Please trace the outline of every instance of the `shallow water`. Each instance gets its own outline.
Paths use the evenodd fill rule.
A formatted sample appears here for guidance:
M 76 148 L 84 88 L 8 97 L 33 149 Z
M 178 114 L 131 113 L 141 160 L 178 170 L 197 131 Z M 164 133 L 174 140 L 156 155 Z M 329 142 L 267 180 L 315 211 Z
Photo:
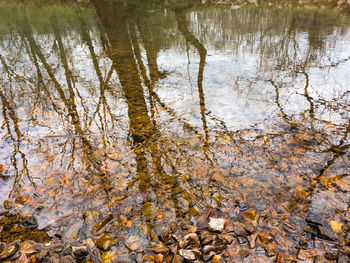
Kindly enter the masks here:
M 212 208 L 225 218 L 235 218 L 248 209 L 254 209 L 260 216 L 257 232 L 276 231 L 286 240 L 277 247 L 280 252 L 295 253 L 308 221 L 328 224 L 331 220 L 342 225 L 341 231 L 334 231 L 338 245 L 348 241 L 348 232 L 350 179 L 349 174 L 350 88 L 350 17 L 333 11 L 244 7 L 239 9 L 201 5 L 187 6 L 177 4 L 146 6 L 96 1 L 89 5 L 57 4 L 49 7 L 29 5 L 11 8 L 3 4 L 0 21 L 0 97 L 1 101 L 0 184 L 0 209 L 21 217 L 35 215 L 39 229 L 68 242 L 82 241 L 95 237 L 94 227 L 109 214 L 115 219 L 110 232 L 117 236 L 116 250 L 121 257 L 131 251 L 140 251 L 159 241 L 157 231 L 167 224 L 175 232 L 194 222 L 197 216 Z M 1 241 L 33 239 L 37 234 L 9 234 L 5 227 L 0 234 Z M 134 250 L 127 241 L 136 235 L 139 247 Z M 254 250 L 247 260 L 254 260 Z M 137 252 L 132 258 L 142 257 Z

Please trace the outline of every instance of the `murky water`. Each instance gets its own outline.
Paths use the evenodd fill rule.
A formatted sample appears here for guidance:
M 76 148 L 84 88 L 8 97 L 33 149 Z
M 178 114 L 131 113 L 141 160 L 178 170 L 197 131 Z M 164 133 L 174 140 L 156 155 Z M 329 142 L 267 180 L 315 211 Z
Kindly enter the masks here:
M 245 222 L 250 239 L 256 232 L 273 236 L 276 251 L 270 258 L 256 248 L 237 241 L 217 252 L 226 262 L 234 262 L 234 258 L 254 262 L 274 262 L 280 255 L 296 257 L 299 247 L 312 250 L 311 257 L 320 256 L 348 242 L 350 180 L 349 175 L 350 87 L 350 19 L 348 15 L 325 10 L 275 9 L 215 7 L 204 5 L 188 6 L 178 3 L 149 5 L 113 3 L 95 0 L 90 4 L 56 4 L 52 6 L 28 4 L 15 8 L 9 4 L 0 4 L 0 86 L 1 111 L 0 118 L 0 207 L 2 211 L 0 239 L 7 243 L 20 239 L 44 242 L 53 238 L 80 245 L 105 232 L 111 233 L 116 239 L 111 251 L 115 252 L 121 262 L 138 262 L 152 252 L 144 249 L 163 243 L 170 247 L 177 242 L 161 239 L 165 230 L 181 238 L 194 225 L 198 227 L 202 215 L 209 211 L 229 222 Z M 246 216 L 255 210 L 259 219 L 249 221 Z M 163 256 L 170 259 L 178 253 L 172 250 Z M 107 225 L 99 228 L 102 221 Z

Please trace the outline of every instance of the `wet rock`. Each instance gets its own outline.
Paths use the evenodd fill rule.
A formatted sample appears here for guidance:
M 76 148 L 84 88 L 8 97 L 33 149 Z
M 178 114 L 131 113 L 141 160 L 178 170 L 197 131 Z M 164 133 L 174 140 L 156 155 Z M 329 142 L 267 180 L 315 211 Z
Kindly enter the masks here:
M 234 239 L 231 235 L 222 235 L 222 236 L 224 243 L 224 244 L 228 245 L 232 243 Z
M 244 226 L 245 230 L 249 233 L 254 233 L 255 232 L 255 228 L 254 228 L 253 224 L 249 223 L 246 223 Z
M 65 233 L 64 235 L 66 239 L 76 240 L 75 239 L 77 238 L 79 230 L 83 227 L 83 221 L 79 221 L 75 223 L 70 227 L 69 228 Z
M 88 250 L 85 246 L 82 246 L 78 247 L 74 247 L 72 248 L 74 257 L 78 262 L 81 262 L 85 260 L 85 259 L 88 255 L 89 254 Z
M 48 257 L 49 251 L 45 249 L 42 250 L 38 253 L 36 257 L 37 261 L 41 262 L 43 261 Z
M 109 214 L 111 215 L 109 215 L 100 222 L 96 224 L 92 227 L 91 232 L 94 234 L 101 233 L 101 229 L 102 230 L 114 219 L 113 215 Z
M 226 222 L 224 230 L 225 233 L 229 233 L 234 232 L 234 227 L 235 229 L 234 223 L 230 222 Z
M 256 253 L 265 253 L 265 251 L 264 247 L 258 246 L 260 247 L 258 247 L 255 249 Z
M 51 256 L 49 260 L 47 260 L 47 262 L 52 263 L 61 263 L 61 259 L 59 255 L 58 254 L 54 254 L 56 255 Z M 77 261 L 80 262 L 82 261 Z
M 141 248 L 141 244 L 139 243 L 140 239 L 138 236 L 132 236 L 128 237 L 125 243 L 125 244 L 130 250 L 135 251 L 140 249 Z
M 18 196 L 15 200 L 16 203 L 23 205 L 34 205 L 35 203 L 35 201 L 33 197 L 25 195 L 20 195 L 22 196 Z
M 258 213 L 253 209 L 249 209 L 245 211 L 242 214 L 242 218 L 248 223 L 250 223 L 254 225 L 255 226 L 257 226 L 258 217 L 259 217 Z
M 350 255 L 350 247 L 348 246 L 342 246 L 340 249 L 340 253 L 347 254 L 345 255 Z
M 186 248 L 189 246 L 194 249 L 197 249 L 201 247 L 200 241 L 196 233 L 191 233 L 187 235 L 179 242 L 179 249 Z
M 197 250 L 181 249 L 180 248 L 179 253 L 180 255 L 187 260 L 192 261 L 197 260 L 200 256 L 201 255 L 199 251 Z
M 34 228 L 38 227 L 38 223 L 36 218 L 33 216 L 28 216 L 30 217 L 26 217 L 21 223 L 22 227 L 31 229 Z
M 213 243 L 214 237 L 214 236 L 216 236 L 211 233 L 207 231 L 203 231 L 201 234 L 202 245 L 210 244 Z
M 102 250 L 105 251 L 109 250 L 114 244 L 116 239 L 115 236 L 109 233 L 105 233 L 103 234 L 97 238 L 95 242 L 97 247 Z
M 65 249 L 63 245 L 57 245 L 53 247 L 52 250 L 52 251 L 56 253 L 60 253 Z
M 304 228 L 304 232 L 312 234 L 313 236 L 317 236 L 318 230 L 318 228 L 316 227 L 311 227 L 309 226 Z
M 252 250 L 253 249 L 256 247 L 256 240 L 257 234 L 253 234 L 249 236 L 248 237 L 249 246 Z
M 207 254 L 213 251 L 215 252 L 216 251 L 216 247 L 212 245 L 205 245 L 201 250 L 203 254 Z
M 272 243 L 268 243 L 265 247 L 266 254 L 270 257 L 274 256 L 275 255 L 276 255 L 277 250 L 275 245 Z
M 257 236 L 256 243 L 259 245 L 266 245 L 272 241 L 274 239 L 270 236 L 266 235 L 262 233 L 259 233 Z
M 68 255 L 65 256 L 61 259 L 61 263 L 75 263 L 76 262 L 73 258 L 72 256 Z
M 299 251 L 298 250 L 297 259 L 307 262 L 312 262 L 313 258 L 313 257 L 312 253 L 308 250 L 301 249 Z
M 318 231 L 319 229 L 317 236 L 321 239 L 327 240 L 329 241 L 333 241 L 337 240 L 337 236 L 331 228 L 332 227 L 324 226 L 318 226 Z
M 207 211 L 196 218 L 196 225 L 199 230 L 200 230 L 204 229 L 208 227 L 209 219 L 209 217 L 213 216 L 215 214 L 213 209 L 212 209 L 207 210 Z
M 242 245 L 247 244 L 248 241 L 246 237 L 238 236 L 237 235 L 237 240 L 240 245 Z
M 0 261 L 3 261 L 10 258 L 16 254 L 20 247 L 19 242 L 15 242 L 10 244 L 1 252 L 0 257 Z
M 287 253 L 284 255 L 285 262 L 286 261 L 287 262 L 291 262 L 295 260 L 293 256 Z
M 225 220 L 221 218 L 216 218 L 210 217 L 209 226 L 209 230 L 215 232 L 219 232 L 220 234 L 223 230 L 225 225 Z
M 117 260 L 117 256 L 114 252 L 108 251 L 107 251 L 103 253 L 101 259 L 102 259 L 102 263 L 112 263 L 116 261 Z
M 216 251 L 222 251 L 227 248 L 227 245 L 223 244 L 217 244 L 216 246 L 215 244 Z
M 88 257 L 88 260 L 86 260 L 86 263 L 98 263 L 102 262 L 102 260 L 100 252 L 98 249 L 99 248 L 94 247 L 96 248 L 92 248 L 92 252 L 91 250 Z
M 212 263 L 223 263 L 223 261 L 221 257 L 222 256 L 216 255 L 215 255 L 212 260 Z
M 0 242 L 0 254 L 6 247 L 6 243 L 2 242 Z
M 5 200 L 3 203 L 4 208 L 8 210 L 12 208 L 13 204 L 14 203 L 10 200 Z
M 170 228 L 170 225 L 167 223 L 158 223 L 153 226 L 153 231 L 156 236 L 164 243 L 168 243 L 172 237 L 173 232 Z
M 245 225 L 243 223 L 239 222 L 235 222 L 231 224 L 233 225 L 233 231 L 236 235 L 241 236 L 247 236 L 248 234 L 248 233 L 245 229 Z
M 307 245 L 307 241 L 306 236 L 305 238 L 304 236 L 300 238 L 299 243 L 300 246 L 306 246 Z
M 154 259 L 155 263 L 162 263 L 164 260 L 164 256 L 161 254 L 157 254 Z
M 334 250 L 330 250 L 325 253 L 325 258 L 329 260 L 336 260 L 338 257 L 338 251 Z
M 152 247 L 144 249 L 150 251 L 157 253 L 167 253 L 171 250 L 167 247 Z
M 336 262 L 341 263 L 346 263 L 350 262 L 350 260 L 349 256 L 344 253 L 340 252 L 338 257 L 338 261 Z
M 177 254 L 178 249 L 178 245 L 175 243 L 173 244 L 169 246 L 168 246 L 171 252 L 175 255 Z
M 250 252 L 251 251 L 247 248 L 245 247 L 240 247 L 237 253 L 237 258 L 241 261 L 243 261 L 245 258 L 249 256 Z
M 63 250 L 63 255 L 68 255 L 72 254 L 73 250 L 70 244 L 66 246 Z
M 183 263 L 183 257 L 177 254 L 177 255 L 174 256 L 172 260 L 172 263 Z
M 342 178 L 338 180 L 337 180 L 335 184 L 343 191 L 348 192 L 350 192 L 350 177 L 348 176 Z
M 209 253 L 202 256 L 204 261 L 207 262 L 211 260 L 216 254 L 214 251 L 210 251 Z
M 330 262 L 323 256 L 319 255 L 315 257 L 313 263 L 325 263 Z
M 284 263 L 285 262 L 283 256 L 283 254 L 277 254 L 275 259 L 275 263 Z

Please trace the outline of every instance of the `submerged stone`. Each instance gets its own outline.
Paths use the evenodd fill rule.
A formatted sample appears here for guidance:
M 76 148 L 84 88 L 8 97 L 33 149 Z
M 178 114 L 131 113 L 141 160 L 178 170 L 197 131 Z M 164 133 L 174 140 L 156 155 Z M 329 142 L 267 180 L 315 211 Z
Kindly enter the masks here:
M 117 260 L 117 256 L 114 252 L 108 251 L 107 251 L 103 253 L 102 256 L 102 263 L 112 263 L 116 261 Z
M 223 261 L 221 257 L 222 256 L 216 255 L 215 255 L 212 260 L 212 263 L 223 263 Z
M 197 234 L 193 233 L 191 233 L 187 235 L 179 242 L 179 248 L 185 248 L 189 246 L 192 248 L 196 249 L 200 248 L 200 244 L 201 245 L 198 237 Z
M 96 246 L 100 249 L 106 251 L 110 249 L 114 244 L 116 238 L 115 237 L 115 236 L 109 233 L 104 233 L 96 239 Z
M 0 257 L 0 261 L 2 261 L 6 260 L 10 258 L 16 254 L 20 247 L 19 242 L 15 242 L 10 244 L 1 252 Z
M 86 247 L 85 246 L 82 246 L 78 247 L 73 247 L 73 253 L 74 257 L 77 261 L 81 261 L 85 260 L 85 259 L 88 255 L 89 253 Z
M 258 217 L 259 217 L 258 213 L 253 209 L 251 209 L 244 211 L 242 214 L 242 218 L 248 223 L 250 223 L 254 225 L 255 226 L 257 226 Z
M 28 216 L 30 217 L 26 217 L 21 223 L 21 225 L 25 228 L 29 228 L 29 229 L 38 227 L 38 223 L 37 219 L 33 216 Z
M 4 208 L 8 210 L 12 208 L 13 204 L 14 203 L 10 200 L 5 200 L 3 203 Z
M 216 232 L 220 232 L 220 234 L 223 230 L 225 225 L 225 220 L 220 218 L 216 218 L 210 217 L 209 224 L 209 230 Z
M 179 252 L 180 255 L 187 260 L 192 261 L 197 260 L 200 256 L 200 252 L 197 250 L 184 249 L 180 249 Z

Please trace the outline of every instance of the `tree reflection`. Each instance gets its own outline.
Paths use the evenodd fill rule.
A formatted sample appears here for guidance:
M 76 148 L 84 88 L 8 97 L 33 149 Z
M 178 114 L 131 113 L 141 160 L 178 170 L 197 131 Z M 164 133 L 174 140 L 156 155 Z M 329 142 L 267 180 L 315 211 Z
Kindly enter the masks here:
M 93 26 L 82 16 L 75 19 L 74 30 L 67 30 L 56 15 L 49 16 L 45 34 L 38 31 L 29 16 L 24 15 L 5 44 L 11 43 L 15 52 L 6 52 L 1 48 L 1 74 L 3 78 L 0 91 L 5 147 L 11 151 L 10 162 L 2 155 L 0 160 L 10 166 L 9 172 L 13 178 L 11 192 L 7 198 L 16 198 L 24 186 L 33 195 L 46 201 L 50 198 L 50 208 L 65 216 L 67 206 L 82 217 L 89 218 L 88 209 L 99 211 L 101 218 L 106 212 L 117 216 L 130 209 L 129 196 L 142 198 L 140 211 L 149 225 L 155 222 L 155 212 L 146 211 L 150 203 L 160 211 L 173 210 L 171 221 L 186 219 L 207 208 L 221 206 L 220 195 L 226 201 L 225 205 L 230 206 L 229 195 L 236 197 L 243 192 L 246 178 L 254 180 L 256 190 L 269 182 L 269 187 L 280 191 L 283 187 L 272 181 L 291 173 L 301 175 L 309 164 L 318 168 L 306 175 L 308 184 L 303 186 L 311 198 L 327 170 L 348 153 L 349 124 L 344 120 L 348 110 L 340 109 L 340 104 L 346 104 L 346 92 L 326 102 L 321 96 L 317 97 L 312 86 L 312 70 L 321 68 L 328 51 L 323 36 L 343 27 L 335 24 L 318 25 L 320 13 L 310 17 L 288 11 L 279 12 L 267 10 L 264 16 L 256 9 L 198 11 L 196 7 L 203 5 L 197 1 L 185 3 L 158 3 L 155 7 L 136 2 L 108 1 L 93 0 L 90 8 L 97 11 Z M 230 128 L 223 117 L 210 113 L 214 81 L 206 80 L 213 76 L 208 60 L 211 49 L 228 56 L 227 49 L 243 64 L 244 56 L 255 58 L 254 67 L 238 77 L 236 82 L 226 79 L 220 85 L 229 85 L 236 94 L 234 104 L 246 95 L 248 99 L 269 101 L 264 105 L 276 109 L 272 116 L 266 116 L 267 124 L 253 123 L 247 128 Z M 185 95 L 187 83 L 163 67 L 164 63 L 164 51 L 172 50 L 174 56 L 180 59 L 186 45 L 196 49 L 193 55 L 199 64 L 195 69 L 198 98 L 193 99 L 193 104 L 198 101 L 198 122 L 180 112 L 187 111 L 185 100 L 178 107 L 172 105 L 173 98 L 167 98 L 166 83 L 177 84 Z M 312 152 L 320 159 L 331 154 L 321 168 L 303 153 L 299 155 L 300 164 L 289 162 L 293 147 Z M 326 125 L 333 121 L 325 118 L 320 109 L 342 114 L 338 131 L 330 137 Z M 307 101 L 294 112 L 287 104 L 294 96 Z M 348 60 L 343 58 L 342 62 L 332 64 L 334 68 Z M 86 207 L 85 211 L 76 211 L 80 205 Z M 305 26 L 300 17 L 307 20 L 309 26 Z M 264 97 L 260 95 L 261 90 L 268 90 Z M 147 233 L 152 239 L 152 226 Z M 283 183 L 297 184 L 286 179 Z M 27 149 L 26 141 L 33 141 Z M 22 93 L 14 92 L 18 86 Z M 270 174 L 272 178 L 266 178 L 264 173 Z M 214 109 L 219 109 L 222 105 L 215 105 Z M 225 180 L 219 181 L 222 173 Z M 137 211 L 129 216 L 138 216 Z M 68 197 L 64 191 L 71 191 Z M 288 198 L 295 198 L 288 192 Z M 333 105 L 338 100 L 338 108 Z M 261 172 L 261 178 L 255 174 Z

